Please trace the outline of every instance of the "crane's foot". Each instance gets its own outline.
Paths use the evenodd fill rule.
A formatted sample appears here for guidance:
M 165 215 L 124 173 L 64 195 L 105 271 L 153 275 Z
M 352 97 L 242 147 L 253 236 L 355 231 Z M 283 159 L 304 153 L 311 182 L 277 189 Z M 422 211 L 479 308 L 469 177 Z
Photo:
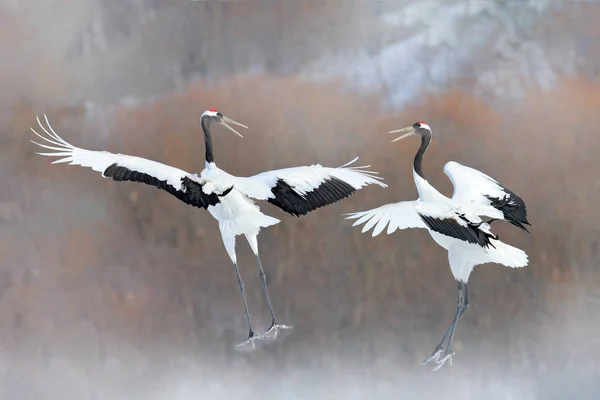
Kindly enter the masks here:
M 422 364 L 426 364 L 431 361 L 435 361 L 435 367 L 431 370 L 435 372 L 440 369 L 444 365 L 448 362 L 448 365 L 452 365 L 452 358 L 455 354 L 452 347 L 448 347 L 445 351 L 443 350 L 442 343 L 440 343 L 433 352 L 427 359 L 422 362 Z
M 442 354 L 443 350 L 441 343 L 435 348 L 435 349 L 428 357 L 428 358 L 423 361 L 422 362 L 423 365 L 428 363 L 433 360 L 438 361 L 441 354 Z
M 294 327 L 292 326 L 287 325 L 276 323 L 278 322 L 273 322 L 270 328 L 268 329 L 264 332 L 259 335 L 258 336 L 259 339 L 264 340 L 274 339 L 278 336 L 279 330 L 290 330 Z
M 438 370 L 447 362 L 448 362 L 448 365 L 452 365 L 452 358 L 454 354 L 453 350 L 452 352 L 444 355 L 444 357 L 439 360 L 436 360 L 436 366 L 431 370 L 434 372 Z
M 250 332 L 248 338 L 243 342 L 235 346 L 237 349 L 248 350 L 254 350 L 256 346 L 255 345 L 255 341 L 260 339 L 260 335 L 255 335 L 254 332 Z

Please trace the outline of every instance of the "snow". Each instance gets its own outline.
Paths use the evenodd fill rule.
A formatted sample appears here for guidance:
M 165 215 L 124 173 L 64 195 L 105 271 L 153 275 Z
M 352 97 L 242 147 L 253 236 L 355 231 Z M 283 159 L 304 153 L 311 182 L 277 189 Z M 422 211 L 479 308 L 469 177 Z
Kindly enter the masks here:
M 428 0 L 416 2 L 400 3 L 394 12 L 386 12 L 379 17 L 379 21 L 389 33 L 399 32 L 391 42 L 372 54 L 360 50 L 338 54 L 329 53 L 303 66 L 302 75 L 318 82 L 342 76 L 349 86 L 360 91 L 386 93 L 389 107 L 400 108 L 417 97 L 443 89 L 460 78 L 470 78 L 476 82 L 473 88 L 474 94 L 487 95 L 504 100 L 514 100 L 522 96 L 527 85 L 536 85 L 545 89 L 551 88 L 560 73 L 573 73 L 576 65 L 575 52 L 571 49 L 547 48 L 528 37 L 528 33 L 551 8 L 551 2 L 544 0 L 522 3 L 516 6 L 492 1 L 445 2 Z M 481 52 L 487 52 L 487 56 L 481 56 Z

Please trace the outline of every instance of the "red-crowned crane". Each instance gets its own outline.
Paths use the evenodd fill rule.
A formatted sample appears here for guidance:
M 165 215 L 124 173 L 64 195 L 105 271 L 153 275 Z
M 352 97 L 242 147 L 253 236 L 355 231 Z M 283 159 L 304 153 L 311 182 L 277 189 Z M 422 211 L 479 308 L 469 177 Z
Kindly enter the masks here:
M 492 178 L 476 170 L 453 161 L 445 164 L 444 171 L 453 183 L 454 191 L 452 198 L 446 197 L 433 187 L 423 175 L 422 166 L 423 157 L 432 139 L 432 132 L 430 127 L 421 120 L 409 127 L 389 132 L 392 133 L 405 133 L 391 142 L 415 135 L 421 137 L 421 144 L 414 158 L 413 167 L 413 175 L 419 198 L 415 200 L 389 204 L 371 210 L 349 214 L 348 219 L 357 219 L 352 226 L 366 223 L 362 230 L 363 234 L 373 228 L 372 236 L 378 236 L 387 225 L 387 234 L 393 233 L 396 229 L 417 228 L 427 229 L 435 242 L 448 251 L 448 257 L 451 271 L 457 283 L 458 289 L 456 313 L 450 326 L 433 352 L 423 363 L 435 360 L 434 372 L 448 361 L 452 364 L 454 332 L 459 319 L 469 307 L 467 282 L 470 274 L 476 265 L 494 262 L 513 268 L 522 267 L 528 265 L 528 258 L 525 252 L 502 242 L 490 231 L 490 223 L 495 220 L 505 220 L 525 231 L 528 224 L 525 203 L 521 198 Z M 485 221 L 480 217 L 487 217 L 491 219 Z
M 201 114 L 200 121 L 205 141 L 205 167 L 199 176 L 173 167 L 143 158 L 100 151 L 91 151 L 73 146 L 59 136 L 51 127 L 44 114 L 47 129 L 37 117 L 38 124 L 46 135 L 31 131 L 47 143 L 34 143 L 53 152 L 36 154 L 60 158 L 52 163 L 66 163 L 88 167 L 115 181 L 134 181 L 151 185 L 168 192 L 187 204 L 206 209 L 217 220 L 225 248 L 233 263 L 244 304 L 249 333 L 247 339 L 237 347 L 250 343 L 253 349 L 255 340 L 276 337 L 279 329 L 288 329 L 292 327 L 278 323 L 273 309 L 267 287 L 266 277 L 259 256 L 257 238 L 260 229 L 279 223 L 278 219 L 263 214 L 253 200 L 264 200 L 295 216 L 300 216 L 316 209 L 342 200 L 367 185 L 373 184 L 386 187 L 376 172 L 367 170 L 368 166 L 361 167 L 351 166 L 359 157 L 338 168 L 327 168 L 318 164 L 270 171 L 249 177 L 238 177 L 231 175 L 217 167 L 214 160 L 211 130 L 211 124 L 220 124 L 243 138 L 231 125 L 247 127 L 226 117 L 216 109 L 210 109 Z M 235 250 L 236 236 L 244 234 L 256 258 L 261 284 L 271 315 L 271 326 L 261 334 L 255 334 L 252 326 L 242 280 L 238 267 Z

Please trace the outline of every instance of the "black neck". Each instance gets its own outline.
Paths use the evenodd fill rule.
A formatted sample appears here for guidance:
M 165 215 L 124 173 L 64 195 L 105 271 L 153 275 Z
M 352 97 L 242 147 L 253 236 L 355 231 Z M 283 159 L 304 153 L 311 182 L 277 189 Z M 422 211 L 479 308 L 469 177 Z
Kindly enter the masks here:
M 425 179 L 422 169 L 422 165 L 423 157 L 425 153 L 431 142 L 432 138 L 431 132 L 429 130 L 423 129 L 423 133 L 421 135 L 421 145 L 414 158 L 413 167 L 417 174 L 424 179 Z
M 209 126 L 210 122 L 205 118 L 201 118 L 201 126 L 204 132 L 205 144 L 206 153 L 205 154 L 205 159 L 207 163 L 214 163 L 213 149 L 212 138 Z

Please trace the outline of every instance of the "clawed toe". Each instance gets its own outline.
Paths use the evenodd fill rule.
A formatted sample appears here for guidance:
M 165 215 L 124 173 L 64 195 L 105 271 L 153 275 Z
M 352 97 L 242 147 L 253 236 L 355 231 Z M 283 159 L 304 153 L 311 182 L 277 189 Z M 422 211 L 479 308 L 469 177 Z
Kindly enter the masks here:
M 286 325 L 277 323 L 273 323 L 269 329 L 259 335 L 258 334 L 258 338 L 262 340 L 267 340 L 274 339 L 278 336 L 279 330 L 289 330 L 293 328 L 293 326 Z
M 444 356 L 441 360 L 437 361 L 436 362 L 437 365 L 431 370 L 434 372 L 438 370 L 447 362 L 448 362 L 448 365 L 452 365 L 452 357 L 454 354 L 454 352 L 453 352 Z
M 256 346 L 255 345 L 255 341 L 259 339 L 260 339 L 260 335 L 255 335 L 254 333 L 250 333 L 247 339 L 243 342 L 236 345 L 236 348 L 241 349 L 247 349 L 254 350 Z M 248 344 L 252 346 L 249 348 Z
M 435 361 L 435 366 L 431 371 L 436 371 L 440 369 L 444 365 L 448 362 L 448 365 L 452 365 L 452 358 L 455 353 L 451 347 L 444 351 L 443 347 L 442 345 L 438 345 L 432 354 L 425 360 L 421 363 L 424 364 L 428 363 L 431 361 Z
M 433 360 L 434 360 L 437 362 L 441 353 L 442 353 L 443 349 L 440 345 L 439 347 L 436 348 L 433 353 L 431 353 L 429 357 L 426 360 L 422 361 L 422 364 L 426 364 Z

